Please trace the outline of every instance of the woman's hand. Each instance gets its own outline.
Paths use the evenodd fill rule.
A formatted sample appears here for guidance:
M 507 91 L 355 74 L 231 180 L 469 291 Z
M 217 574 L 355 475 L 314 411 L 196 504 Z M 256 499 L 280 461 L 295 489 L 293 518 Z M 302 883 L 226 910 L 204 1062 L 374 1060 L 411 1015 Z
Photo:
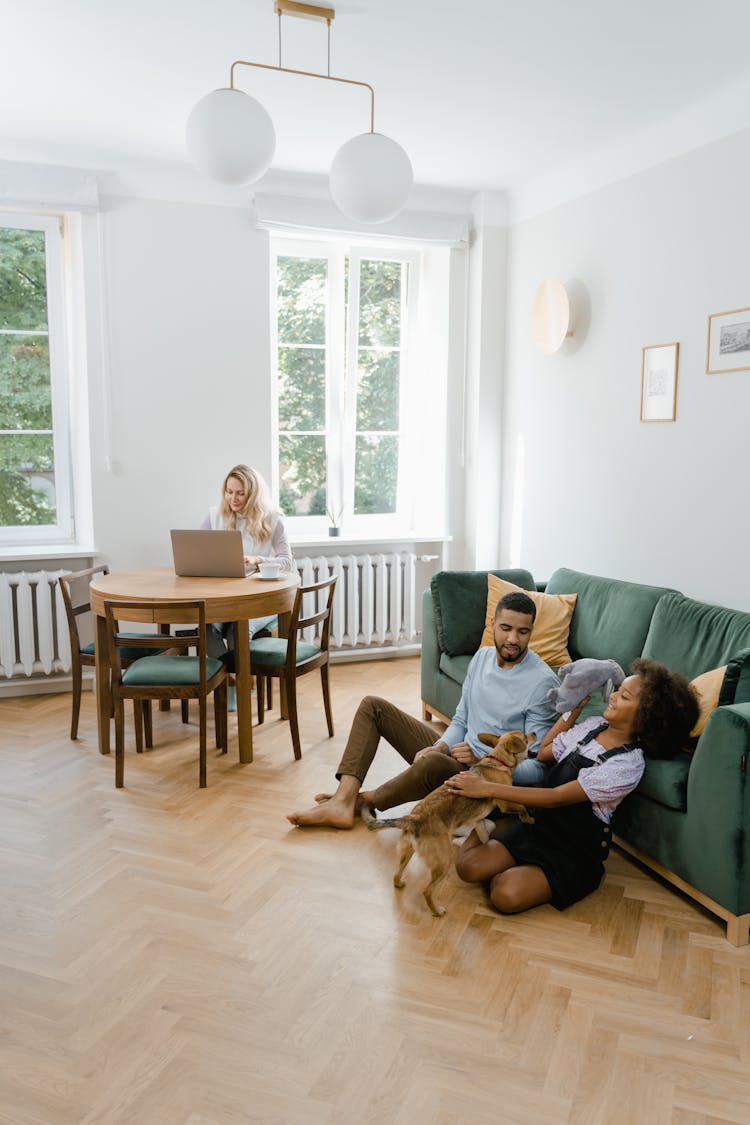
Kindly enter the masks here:
M 444 786 L 449 792 L 472 798 L 484 798 L 493 796 L 495 787 L 492 783 L 486 781 L 477 775 L 468 771 L 454 775 L 445 782 Z
M 252 556 L 244 555 L 244 562 L 245 566 L 255 566 L 259 565 L 260 560 L 259 556 Z

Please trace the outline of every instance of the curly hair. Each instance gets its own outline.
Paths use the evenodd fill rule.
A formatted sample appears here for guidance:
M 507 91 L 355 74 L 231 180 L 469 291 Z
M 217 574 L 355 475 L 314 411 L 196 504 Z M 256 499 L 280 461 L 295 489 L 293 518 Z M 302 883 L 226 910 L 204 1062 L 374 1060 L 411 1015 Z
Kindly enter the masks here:
M 647 757 L 655 759 L 667 759 L 673 757 L 679 750 L 687 747 L 690 734 L 698 719 L 699 707 L 696 695 L 686 678 L 680 674 L 669 671 L 664 665 L 649 659 L 636 659 L 631 666 L 631 674 L 638 675 L 641 681 L 641 691 L 639 705 L 634 722 L 633 739 L 643 750 Z

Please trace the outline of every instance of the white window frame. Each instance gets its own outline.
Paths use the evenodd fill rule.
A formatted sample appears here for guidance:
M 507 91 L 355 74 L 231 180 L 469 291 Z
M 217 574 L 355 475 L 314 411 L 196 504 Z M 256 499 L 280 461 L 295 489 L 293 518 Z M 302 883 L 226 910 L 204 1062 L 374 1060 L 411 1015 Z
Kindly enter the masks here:
M 55 469 L 55 499 L 57 519 L 54 524 L 40 525 L 0 526 L 0 546 L 42 546 L 48 544 L 69 544 L 75 541 L 70 433 L 71 418 L 70 405 L 70 372 L 66 309 L 66 284 L 63 240 L 65 232 L 65 216 L 0 210 L 0 226 L 16 229 L 44 231 L 45 237 L 48 330 L 54 463 Z M 43 334 L 25 331 L 18 334 L 26 336 Z
M 279 495 L 279 447 L 277 366 L 278 346 L 275 315 L 278 257 L 293 256 L 321 259 L 327 261 L 326 330 L 326 417 L 327 489 L 330 509 L 336 516 L 343 508 L 342 525 L 347 536 L 369 536 L 392 535 L 408 531 L 413 525 L 414 487 L 413 459 L 418 435 L 418 398 L 416 387 L 418 299 L 421 254 L 412 247 L 356 243 L 342 239 L 299 239 L 277 234 L 271 240 L 271 260 L 273 461 L 272 479 L 275 497 Z M 395 513 L 354 515 L 355 427 L 356 384 L 358 337 L 358 317 L 353 317 L 344 338 L 344 259 L 350 259 L 349 290 L 350 306 L 358 307 L 359 263 L 362 259 L 408 262 L 408 292 L 402 287 L 402 321 L 406 327 L 401 343 L 398 489 Z M 324 534 L 329 522 L 327 516 L 284 516 L 285 524 L 292 535 Z M 344 362 L 344 347 L 348 352 L 346 366 Z M 356 292 L 356 303 L 352 299 L 353 288 Z

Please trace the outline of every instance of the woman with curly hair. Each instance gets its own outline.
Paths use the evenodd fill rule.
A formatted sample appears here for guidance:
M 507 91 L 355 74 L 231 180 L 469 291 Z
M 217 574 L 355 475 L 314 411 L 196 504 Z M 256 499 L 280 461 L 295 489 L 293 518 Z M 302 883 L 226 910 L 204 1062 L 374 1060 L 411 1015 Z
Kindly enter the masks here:
M 565 720 L 561 719 L 544 738 L 537 759 L 552 763 L 541 787 L 492 784 L 468 770 L 457 774 L 444 783 L 451 792 L 470 797 L 516 801 L 533 811 L 534 823 L 500 823 L 485 845 L 473 831 L 459 851 L 456 870 L 463 881 L 488 883 L 491 902 L 501 913 L 516 913 L 547 902 L 561 910 L 591 893 L 601 883 L 611 838 L 610 822 L 617 806 L 638 784 L 645 769 L 645 758 L 670 758 L 685 745 L 698 716 L 698 703 L 687 680 L 654 661 L 641 659 L 632 664 L 631 674 L 611 696 L 602 716 L 576 722 L 587 699 Z

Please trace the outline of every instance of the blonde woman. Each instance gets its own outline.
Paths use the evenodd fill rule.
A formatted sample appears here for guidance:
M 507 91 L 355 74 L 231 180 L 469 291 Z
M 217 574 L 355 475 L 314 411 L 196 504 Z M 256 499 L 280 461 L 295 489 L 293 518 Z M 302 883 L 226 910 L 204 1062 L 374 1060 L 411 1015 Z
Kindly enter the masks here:
M 223 481 L 220 503 L 211 509 L 201 525 L 201 529 L 236 529 L 242 533 L 245 564 L 250 567 L 268 561 L 276 561 L 283 571 L 292 571 L 293 560 L 280 513 L 272 507 L 268 488 L 262 476 L 251 467 L 241 464 L 230 469 Z M 208 639 L 209 655 L 220 656 L 234 649 L 233 625 L 224 623 L 210 627 Z M 256 636 L 276 620 L 273 616 L 249 621 L 250 637 Z M 230 710 L 237 708 L 233 689 L 230 689 Z

